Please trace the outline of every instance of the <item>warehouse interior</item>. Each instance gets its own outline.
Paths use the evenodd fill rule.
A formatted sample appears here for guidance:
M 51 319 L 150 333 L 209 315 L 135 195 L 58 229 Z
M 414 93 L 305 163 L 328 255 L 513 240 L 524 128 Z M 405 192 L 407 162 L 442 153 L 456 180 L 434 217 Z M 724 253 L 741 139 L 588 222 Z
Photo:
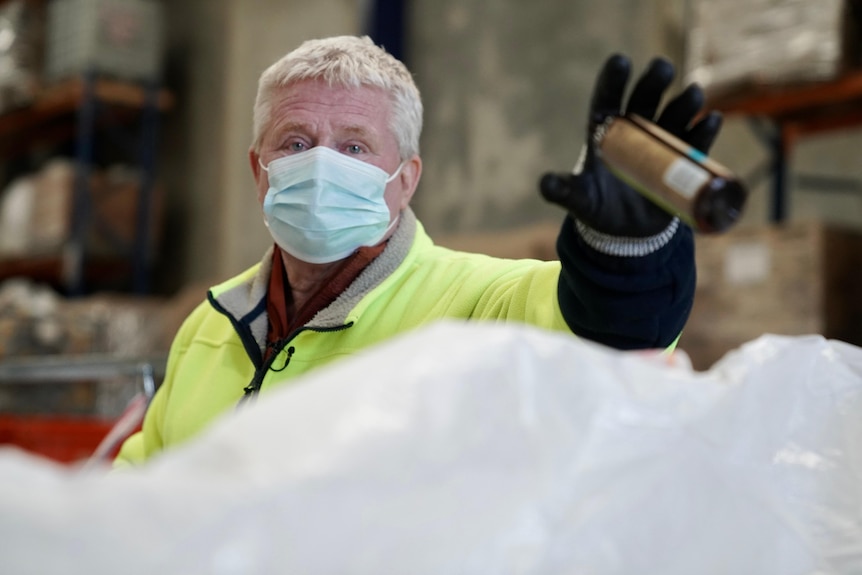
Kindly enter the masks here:
M 733 350 L 766 334 L 820 337 L 862 347 L 862 5 L 854 0 L 547 0 L 524 2 L 513 0 L 182 0 L 0 0 L 0 447 L 13 447 L 67 466 L 109 456 L 105 438 L 124 416 L 139 414 L 160 384 L 173 335 L 211 287 L 255 264 L 273 243 L 261 216 L 248 159 L 257 78 L 268 65 L 312 37 L 367 34 L 408 65 L 426 108 L 420 146 L 425 168 L 411 207 L 437 244 L 507 258 L 557 259 L 555 244 L 564 212 L 540 198 L 537 181 L 544 172 L 572 169 L 585 140 L 589 98 L 600 65 L 612 53 L 628 54 L 636 71 L 660 54 L 676 65 L 675 91 L 694 81 L 706 90 L 707 108 L 723 112 L 725 124 L 709 155 L 739 176 L 750 193 L 741 219 L 724 234 L 696 234 L 697 284 L 693 309 L 678 344 L 697 372 L 705 372 Z

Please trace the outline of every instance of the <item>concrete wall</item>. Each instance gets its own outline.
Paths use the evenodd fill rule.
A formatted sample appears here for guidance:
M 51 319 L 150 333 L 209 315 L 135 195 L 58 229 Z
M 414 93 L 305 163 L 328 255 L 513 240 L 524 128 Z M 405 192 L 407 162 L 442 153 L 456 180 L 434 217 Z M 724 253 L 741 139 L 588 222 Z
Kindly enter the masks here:
M 411 64 L 426 103 L 426 127 L 423 142 L 426 169 L 414 205 L 429 229 L 443 232 L 518 225 L 540 218 L 560 217 L 558 212 L 542 202 L 535 187 L 541 173 L 549 169 L 562 170 L 573 167 L 584 138 L 587 106 L 595 75 L 604 59 L 615 50 L 629 54 L 640 69 L 652 53 L 664 52 L 661 16 L 652 3 L 634 0 L 558 1 L 477 0 L 437 2 L 415 1 L 412 22 Z

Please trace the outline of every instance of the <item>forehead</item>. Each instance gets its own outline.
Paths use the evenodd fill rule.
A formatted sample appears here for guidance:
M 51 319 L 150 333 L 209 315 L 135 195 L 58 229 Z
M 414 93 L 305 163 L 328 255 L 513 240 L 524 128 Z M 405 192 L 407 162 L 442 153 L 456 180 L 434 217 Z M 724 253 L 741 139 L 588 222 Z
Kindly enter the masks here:
M 277 90 L 272 98 L 271 119 L 267 132 L 277 132 L 287 126 L 305 125 L 316 130 L 326 130 L 330 131 L 347 129 L 368 131 L 383 136 L 390 133 L 391 102 L 387 93 L 380 88 L 369 86 L 352 87 L 342 86 L 331 86 L 323 80 L 302 80 L 288 85 Z

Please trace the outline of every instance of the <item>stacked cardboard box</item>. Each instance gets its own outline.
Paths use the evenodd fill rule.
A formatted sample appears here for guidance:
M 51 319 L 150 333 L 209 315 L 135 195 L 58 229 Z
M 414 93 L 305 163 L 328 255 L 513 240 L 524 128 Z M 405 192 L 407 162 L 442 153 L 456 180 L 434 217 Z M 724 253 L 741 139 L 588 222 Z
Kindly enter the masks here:
M 75 195 L 75 165 L 69 160 L 58 158 L 49 162 L 37 172 L 19 178 L 0 193 L 0 261 L 4 256 L 25 257 L 58 254 L 72 236 Z M 128 166 L 118 165 L 103 169 L 93 169 L 87 183 L 86 248 L 89 255 L 111 257 L 128 256 L 136 240 L 138 214 L 141 202 L 141 174 Z M 148 200 L 151 212 L 148 230 L 148 254 L 156 254 L 162 226 L 162 209 L 163 193 L 160 185 L 155 185 Z
M 160 79 L 164 38 L 164 10 L 161 2 L 149 0 L 63 0 L 51 2 L 48 6 L 47 19 L 46 74 L 49 80 L 56 80 L 90 71 L 125 79 L 150 81 Z
M 730 350 L 765 333 L 792 335 L 817 334 L 862 346 L 862 232 L 839 228 L 816 222 L 735 230 L 721 236 L 700 236 L 696 239 L 698 282 L 693 311 L 680 341 L 680 347 L 690 355 L 695 368 L 706 369 Z
M 858 67 L 860 62 L 859 22 L 862 17 L 862 3 L 858 0 L 697 0 L 690 0 L 688 7 L 686 50 L 684 69 L 686 83 L 697 82 L 711 95 L 723 95 L 745 91 L 751 87 L 831 80 L 849 69 Z

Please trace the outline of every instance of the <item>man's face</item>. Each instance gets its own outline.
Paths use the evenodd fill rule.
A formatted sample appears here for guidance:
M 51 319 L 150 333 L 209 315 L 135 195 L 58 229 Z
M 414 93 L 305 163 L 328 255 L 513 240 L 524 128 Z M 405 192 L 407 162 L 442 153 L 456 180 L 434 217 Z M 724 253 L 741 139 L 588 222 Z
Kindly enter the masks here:
M 281 90 L 273 100 L 271 122 L 264 130 L 259 151 L 250 150 L 249 156 L 256 183 L 258 198 L 262 205 L 269 186 L 266 172 L 260 168 L 258 160 L 265 166 L 278 157 L 300 153 L 316 146 L 325 146 L 380 168 L 392 175 L 401 163 L 396 139 L 390 128 L 391 103 L 387 94 L 378 88 L 368 87 L 350 88 L 329 86 L 320 80 L 302 80 Z M 406 161 L 398 177 L 387 184 L 384 197 L 390 212 L 390 222 L 409 204 L 421 174 L 421 160 L 416 156 Z

